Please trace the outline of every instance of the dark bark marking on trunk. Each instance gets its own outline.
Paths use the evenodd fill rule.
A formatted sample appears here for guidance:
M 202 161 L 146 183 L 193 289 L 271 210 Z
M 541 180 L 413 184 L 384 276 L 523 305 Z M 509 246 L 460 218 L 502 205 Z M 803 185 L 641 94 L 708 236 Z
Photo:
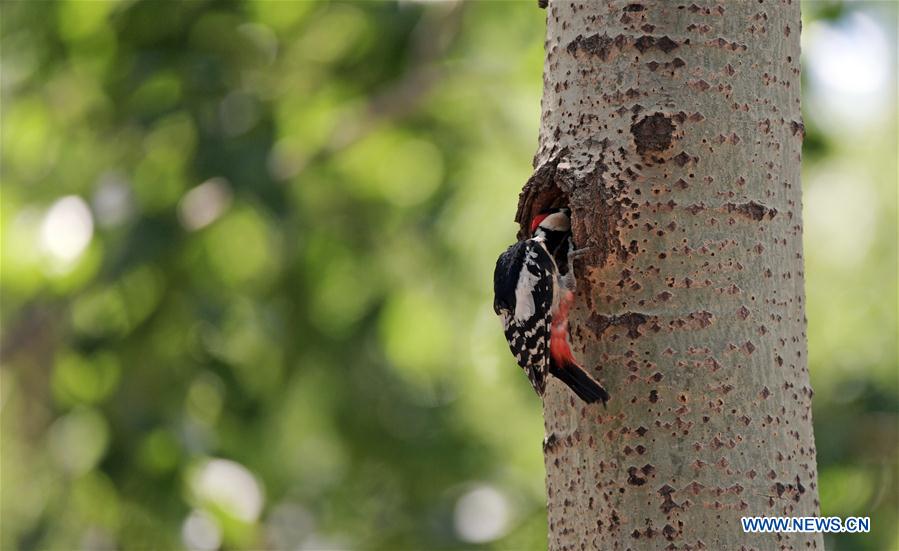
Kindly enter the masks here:
M 625 35 L 619 35 L 614 38 L 610 37 L 606 34 L 600 35 L 598 33 L 586 37 L 579 35 L 566 46 L 566 50 L 572 55 L 576 55 L 578 51 L 582 51 L 588 54 L 597 56 L 604 61 L 608 61 L 612 52 L 613 43 L 623 44 L 626 39 Z
M 628 337 L 634 339 L 638 338 L 643 335 L 639 330 L 640 326 L 648 322 L 649 316 L 635 312 L 628 312 L 619 316 L 611 315 L 607 316 L 596 313 L 591 314 L 590 318 L 586 322 L 587 327 L 599 338 L 609 327 L 618 326 L 626 327 Z
M 750 218 L 756 221 L 760 221 L 767 217 L 770 221 L 777 215 L 777 208 L 769 207 L 754 201 L 749 202 L 740 204 L 728 203 L 724 205 L 725 210 L 730 213 L 737 213 Z
M 645 117 L 631 126 L 631 132 L 633 136 L 637 151 L 641 156 L 649 152 L 661 152 L 671 147 L 672 143 L 672 135 L 675 129 L 673 124 L 670 118 L 661 113 L 657 113 Z
M 604 62 L 612 60 L 615 54 L 627 48 L 633 47 L 642 54 L 652 49 L 657 49 L 667 54 L 679 47 L 679 43 L 666 36 L 643 35 L 637 38 L 622 34 L 612 37 L 605 33 L 596 33 L 585 37 L 580 34 L 567 44 L 566 51 L 574 57 L 580 52 L 597 57 Z

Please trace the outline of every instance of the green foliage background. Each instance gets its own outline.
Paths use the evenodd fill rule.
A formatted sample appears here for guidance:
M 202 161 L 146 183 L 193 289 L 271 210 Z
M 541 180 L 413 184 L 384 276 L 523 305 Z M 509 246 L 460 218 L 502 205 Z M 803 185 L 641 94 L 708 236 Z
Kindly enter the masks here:
M 2 363 L 0 391 L 2 418 L 2 549 L 181 548 L 198 542 L 230 548 L 540 548 L 546 545 L 540 404 L 510 357 L 489 304 L 495 256 L 514 238 L 517 192 L 529 175 L 540 115 L 544 15 L 533 3 L 155 2 L 2 2 L 2 284 Z M 806 111 L 806 247 L 810 357 L 823 514 L 872 516 L 873 534 L 827 536 L 831 549 L 897 549 L 896 168 L 895 84 L 891 110 L 858 136 L 819 126 L 816 111 Z M 67 213 L 90 213 L 90 242 L 74 259 L 61 258 L 68 236 L 47 235 L 49 208 L 68 196 Z M 889 3 L 812 2 L 804 5 L 804 20 L 840 22 L 861 9 L 883 16 L 895 45 L 895 11 Z M 857 241 L 859 219 L 846 216 L 841 194 L 863 193 L 864 247 Z M 471 515 L 496 520 L 488 537 L 470 535 Z M 833 173 L 847 175 L 849 187 L 826 183 Z M 201 525 L 212 537 L 183 539 Z

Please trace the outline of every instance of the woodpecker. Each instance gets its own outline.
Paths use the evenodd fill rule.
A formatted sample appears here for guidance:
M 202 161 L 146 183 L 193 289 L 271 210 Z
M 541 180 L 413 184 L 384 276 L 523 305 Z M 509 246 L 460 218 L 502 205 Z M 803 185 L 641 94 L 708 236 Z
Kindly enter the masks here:
M 569 265 L 569 256 L 573 249 L 570 227 L 570 209 L 562 208 L 542 213 L 533 218 L 530 227 L 531 237 L 511 246 L 498 257 L 494 274 L 494 310 L 501 320 L 510 349 L 519 364 L 525 371 L 538 396 L 544 395 L 548 373 L 564 383 L 582 400 L 587 403 L 602 401 L 604 406 L 609 397 L 607 391 L 576 362 L 570 348 L 567 316 L 573 300 L 574 277 Z

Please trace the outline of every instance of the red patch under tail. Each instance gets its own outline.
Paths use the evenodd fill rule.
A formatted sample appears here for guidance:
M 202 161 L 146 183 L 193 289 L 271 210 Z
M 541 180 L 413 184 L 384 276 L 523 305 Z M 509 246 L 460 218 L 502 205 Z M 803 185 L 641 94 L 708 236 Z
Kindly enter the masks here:
M 553 361 L 559 366 L 565 366 L 571 364 L 577 364 L 570 349 L 570 345 L 567 338 L 568 330 L 568 314 L 574 298 L 572 291 L 563 291 L 558 310 L 552 320 L 550 344 L 550 354 Z
M 563 382 L 586 403 L 593 403 L 601 400 L 604 406 L 610 396 L 606 390 L 576 362 L 570 348 L 570 344 L 568 340 L 568 314 L 574 298 L 572 291 L 564 291 L 560 301 L 559 309 L 553 318 L 551 326 L 550 347 L 550 373 Z

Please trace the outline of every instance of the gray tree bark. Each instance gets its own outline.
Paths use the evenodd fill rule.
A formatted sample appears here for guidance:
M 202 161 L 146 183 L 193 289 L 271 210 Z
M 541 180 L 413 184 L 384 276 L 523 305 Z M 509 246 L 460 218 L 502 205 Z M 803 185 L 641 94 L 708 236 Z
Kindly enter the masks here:
M 740 516 L 815 516 L 819 510 L 805 334 L 800 175 L 801 136 L 799 51 L 800 17 L 798 0 L 684 1 L 654 0 L 573 2 L 554 0 L 548 6 L 542 123 L 534 174 L 522 193 L 517 220 L 522 223 L 543 208 L 566 203 L 572 208 L 575 245 L 591 249 L 576 261 L 577 305 L 571 324 L 573 350 L 613 395 L 608 407 L 581 404 L 562 384 L 551 383 L 544 399 L 550 549 L 822 549 L 820 534 L 743 534 Z

